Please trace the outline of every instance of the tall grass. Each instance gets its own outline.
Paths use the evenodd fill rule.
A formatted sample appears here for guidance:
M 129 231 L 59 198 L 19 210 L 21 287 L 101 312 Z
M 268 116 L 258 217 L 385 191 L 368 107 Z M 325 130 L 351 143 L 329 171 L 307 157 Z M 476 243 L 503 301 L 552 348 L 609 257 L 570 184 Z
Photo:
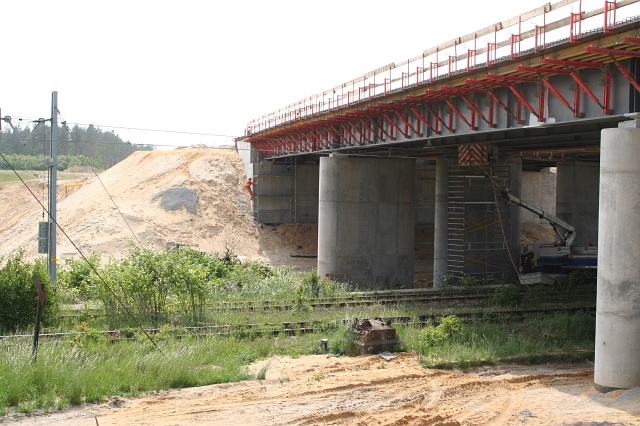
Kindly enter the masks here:
M 255 360 L 262 359 L 274 354 L 284 354 L 294 356 L 311 353 L 319 353 L 319 336 L 309 335 L 293 339 L 285 345 L 275 344 L 273 339 L 240 340 L 232 337 L 198 339 L 192 338 L 182 339 L 160 336 L 155 339 L 159 349 L 143 339 L 131 341 L 108 341 L 82 332 L 80 338 L 67 341 L 41 341 L 36 365 L 32 360 L 30 343 L 25 341 L 15 342 L 4 341 L 0 343 L 0 416 L 12 411 L 29 413 L 35 410 L 52 411 L 84 403 L 101 402 L 114 395 L 134 395 L 147 392 L 246 380 L 254 378 L 246 366 Z
M 430 367 L 467 366 L 477 364 L 490 364 L 507 361 L 533 363 L 549 360 L 577 360 L 592 359 L 594 348 L 595 324 L 595 315 L 590 313 L 579 313 L 574 315 L 560 314 L 549 317 L 540 316 L 529 319 L 524 322 L 517 322 L 507 319 L 489 322 L 464 322 L 458 330 L 450 334 L 440 331 L 442 339 L 432 338 L 443 325 L 436 325 L 423 329 L 406 327 L 401 332 L 409 343 L 408 347 L 420 353 L 424 365 Z

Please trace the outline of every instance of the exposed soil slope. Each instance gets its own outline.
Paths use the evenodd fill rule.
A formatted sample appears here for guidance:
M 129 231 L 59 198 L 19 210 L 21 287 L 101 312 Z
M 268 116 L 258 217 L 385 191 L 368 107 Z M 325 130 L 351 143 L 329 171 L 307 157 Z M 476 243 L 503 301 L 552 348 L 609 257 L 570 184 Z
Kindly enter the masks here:
M 275 264 L 298 264 L 307 269 L 313 266 L 313 260 L 293 259 L 290 254 L 315 254 L 317 250 L 317 227 L 296 225 L 266 228 L 253 220 L 249 198 L 244 189 L 244 169 L 241 159 L 232 148 L 191 148 L 169 151 L 137 152 L 100 175 L 98 179 L 90 174 L 82 187 L 65 189 L 64 184 L 59 184 L 58 222 L 64 232 L 58 232 L 57 256 L 61 265 L 64 259 L 79 256 L 76 249 L 65 235 L 86 255 L 96 252 L 107 258 L 124 256 L 130 244 L 138 242 L 158 248 L 164 248 L 168 243 L 177 242 L 211 253 L 224 253 L 229 250 L 238 255 Z M 11 254 L 24 247 L 28 258 L 37 255 L 37 225 L 43 216 L 43 209 L 21 183 L 0 185 L 0 255 Z M 31 184 L 36 195 L 42 200 L 42 185 Z

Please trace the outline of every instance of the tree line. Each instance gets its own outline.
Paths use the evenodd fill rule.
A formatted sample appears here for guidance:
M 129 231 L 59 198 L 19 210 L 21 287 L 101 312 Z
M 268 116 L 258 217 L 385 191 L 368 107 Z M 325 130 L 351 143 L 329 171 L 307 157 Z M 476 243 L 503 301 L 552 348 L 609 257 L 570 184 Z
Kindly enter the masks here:
M 132 144 L 124 141 L 113 130 L 104 131 L 99 127 L 90 124 L 87 128 L 76 125 L 72 128 L 64 126 L 58 126 L 58 170 L 63 170 L 74 165 L 79 166 L 91 165 L 95 168 L 101 170 L 108 169 L 134 152 L 144 150 L 154 150 L 153 146 L 149 145 Z M 0 151 L 16 170 L 45 170 L 49 165 L 51 127 L 45 123 L 32 132 L 33 128 L 29 126 L 16 126 L 15 132 L 9 127 L 4 127 L 0 133 Z M 0 161 L 0 169 L 9 169 L 9 165 L 4 161 Z

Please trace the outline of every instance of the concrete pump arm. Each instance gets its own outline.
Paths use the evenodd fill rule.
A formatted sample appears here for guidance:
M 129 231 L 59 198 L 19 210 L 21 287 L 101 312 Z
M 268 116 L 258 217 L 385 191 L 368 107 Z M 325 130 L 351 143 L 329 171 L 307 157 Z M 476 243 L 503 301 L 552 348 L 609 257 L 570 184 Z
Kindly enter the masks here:
M 538 215 L 538 217 L 547 220 L 553 228 L 556 234 L 565 246 L 571 246 L 575 238 L 575 228 L 569 224 L 541 209 L 526 202 L 511 194 L 509 189 L 502 189 L 500 192 L 500 198 L 508 203 L 508 204 L 517 205 L 530 211 Z M 564 235 L 557 229 L 560 228 L 566 232 Z

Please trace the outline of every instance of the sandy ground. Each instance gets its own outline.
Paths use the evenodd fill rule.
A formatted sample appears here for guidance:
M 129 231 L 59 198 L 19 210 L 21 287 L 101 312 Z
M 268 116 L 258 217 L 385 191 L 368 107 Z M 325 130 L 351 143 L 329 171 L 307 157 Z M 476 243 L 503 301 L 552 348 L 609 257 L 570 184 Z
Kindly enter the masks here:
M 53 414 L 26 417 L 15 415 L 0 422 L 22 425 L 51 426 L 74 425 L 100 426 L 121 425 L 185 426 L 204 425 L 435 425 L 443 426 L 490 425 L 640 425 L 640 388 L 600 394 L 592 387 L 593 373 L 592 364 L 564 365 L 479 367 L 466 372 L 431 370 L 420 367 L 417 355 L 402 353 L 396 359 L 386 361 L 377 356 L 339 358 L 320 355 L 297 358 L 275 358 L 260 362 L 251 367 L 255 375 L 268 364 L 266 379 L 169 391 L 131 399 L 115 397 L 108 403 L 77 408 Z

